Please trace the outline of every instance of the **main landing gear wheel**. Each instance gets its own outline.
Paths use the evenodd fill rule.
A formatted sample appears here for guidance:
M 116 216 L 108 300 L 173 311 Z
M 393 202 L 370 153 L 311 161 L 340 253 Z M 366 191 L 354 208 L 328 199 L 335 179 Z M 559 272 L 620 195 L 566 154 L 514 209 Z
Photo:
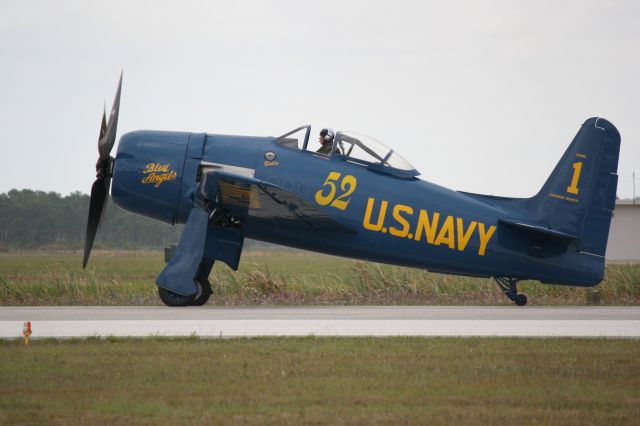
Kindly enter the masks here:
M 498 285 L 507 297 L 512 301 L 518 306 L 525 306 L 528 300 L 526 295 L 518 293 L 517 286 L 518 280 L 514 278 L 502 277 L 494 277 L 494 278 Z
M 196 283 L 198 287 L 198 292 L 190 304 L 192 306 L 201 306 L 205 305 L 208 301 L 212 293 L 211 285 L 207 279 L 202 281 L 198 280 Z
M 196 295 L 186 296 L 173 292 L 162 287 L 158 287 L 159 296 L 164 304 L 170 307 L 199 306 L 202 306 L 207 303 L 212 293 L 211 285 L 208 280 L 197 280 L 196 284 L 198 288 Z
M 189 306 L 194 299 L 194 296 L 185 296 L 171 291 L 162 287 L 158 287 L 158 292 L 160 298 L 164 304 L 170 307 L 180 307 Z

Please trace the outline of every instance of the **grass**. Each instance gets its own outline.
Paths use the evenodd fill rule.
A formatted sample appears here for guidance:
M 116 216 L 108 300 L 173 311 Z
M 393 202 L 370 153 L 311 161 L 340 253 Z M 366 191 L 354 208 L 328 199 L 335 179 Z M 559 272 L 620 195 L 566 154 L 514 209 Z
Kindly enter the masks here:
M 276 338 L 201 340 L 195 337 L 183 339 L 138 339 L 36 340 L 27 348 L 18 341 L 0 341 L 0 424 L 32 423 L 191 424 L 243 423 L 310 424 L 638 424 L 640 420 L 640 345 L 637 341 L 572 339 L 378 338 Z
M 301 304 L 382 305 L 488 305 L 512 304 L 500 292 L 492 280 L 434 274 L 421 270 L 369 263 L 298 251 L 245 251 L 239 272 L 234 272 L 222 264 L 217 263 L 209 280 L 213 283 L 214 295 L 209 303 L 221 305 L 260 305 L 264 304 L 295 305 Z M 65 252 L 35 252 L 0 254 L 0 305 L 159 305 L 154 280 L 164 266 L 162 252 L 95 252 L 87 270 L 80 269 L 81 254 Z M 583 288 L 543 285 L 536 282 L 525 282 L 520 287 L 532 305 L 640 305 L 640 265 L 631 265 L 608 265 L 604 282 L 595 288 Z

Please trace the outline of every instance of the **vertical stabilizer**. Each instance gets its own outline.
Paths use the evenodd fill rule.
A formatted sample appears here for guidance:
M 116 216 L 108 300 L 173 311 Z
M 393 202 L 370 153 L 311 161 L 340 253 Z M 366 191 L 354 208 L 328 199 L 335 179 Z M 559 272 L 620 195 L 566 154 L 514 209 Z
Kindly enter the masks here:
M 599 256 L 605 255 L 610 223 L 615 204 L 617 185 L 617 171 L 620 143 L 620 134 L 613 124 L 602 118 L 589 118 L 582 126 L 565 153 L 538 194 L 527 201 L 526 206 L 531 215 L 532 220 L 557 231 L 579 237 L 578 251 Z

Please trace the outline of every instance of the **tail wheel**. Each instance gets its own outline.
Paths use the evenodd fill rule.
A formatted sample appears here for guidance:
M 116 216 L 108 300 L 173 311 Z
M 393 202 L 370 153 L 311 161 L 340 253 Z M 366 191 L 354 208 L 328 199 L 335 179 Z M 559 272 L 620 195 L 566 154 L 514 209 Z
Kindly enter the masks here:
M 524 306 L 526 305 L 528 300 L 526 295 L 520 293 L 516 295 L 514 301 L 517 306 Z
M 519 293 L 517 287 L 518 279 L 500 276 L 498 277 L 494 277 L 494 279 L 507 297 L 512 301 L 518 306 L 525 306 L 528 300 L 526 295 Z

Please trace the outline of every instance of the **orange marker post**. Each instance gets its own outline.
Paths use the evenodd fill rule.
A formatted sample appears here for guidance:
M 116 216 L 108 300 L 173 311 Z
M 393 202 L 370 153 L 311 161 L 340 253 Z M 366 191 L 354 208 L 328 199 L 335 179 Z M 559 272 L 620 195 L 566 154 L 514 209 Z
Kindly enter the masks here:
M 27 345 L 29 344 L 29 340 L 31 333 L 32 335 L 31 322 L 29 321 L 25 322 L 24 321 L 23 332 L 24 340 L 24 344 Z

